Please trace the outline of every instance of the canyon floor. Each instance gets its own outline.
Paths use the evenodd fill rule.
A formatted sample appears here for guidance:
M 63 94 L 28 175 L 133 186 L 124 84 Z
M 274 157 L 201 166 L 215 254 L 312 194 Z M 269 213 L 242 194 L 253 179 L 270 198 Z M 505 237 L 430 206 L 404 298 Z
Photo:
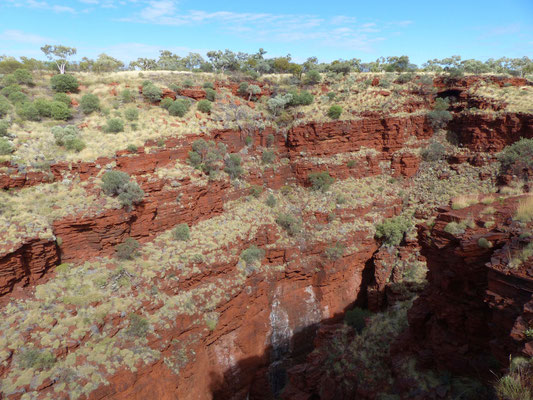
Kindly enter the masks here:
M 0 93 L 12 103 L 4 119 L 10 123 L 0 141 L 0 214 L 0 399 L 297 399 L 533 399 L 533 196 L 533 82 L 522 77 L 484 75 L 455 78 L 432 74 L 363 73 L 322 77 L 321 83 L 295 85 L 288 76 L 265 76 L 256 81 L 206 73 L 182 74 L 149 71 L 102 74 L 77 73 L 78 89 L 64 95 L 70 117 L 65 121 L 51 118 L 44 104 L 56 96 L 50 85 L 51 74 L 35 73 L 31 84 L 5 85 Z M 37 115 L 17 103 L 17 92 L 31 100 Z M 270 101 L 290 93 L 291 100 L 281 105 Z M 340 115 L 329 112 L 333 104 L 341 107 Z

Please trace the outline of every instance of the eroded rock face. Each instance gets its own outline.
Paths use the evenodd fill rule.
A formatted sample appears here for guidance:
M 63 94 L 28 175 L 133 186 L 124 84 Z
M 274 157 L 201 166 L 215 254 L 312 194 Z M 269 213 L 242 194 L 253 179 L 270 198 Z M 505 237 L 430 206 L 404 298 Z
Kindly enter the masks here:
M 418 355 L 423 365 L 441 368 L 467 375 L 474 371 L 490 373 L 487 368 L 495 358 L 504 366 L 508 362 L 509 354 L 525 353 L 531 356 L 531 344 L 524 334 L 525 327 L 532 321 L 530 311 L 533 289 L 533 261 L 530 257 L 514 269 L 509 266 L 511 257 L 521 251 L 530 240 L 522 235 L 525 228 L 512 220 L 519 198 L 506 198 L 503 204 L 493 203 L 495 224 L 493 228 L 483 227 L 488 218 L 482 211 L 488 207 L 482 204 L 459 210 L 442 209 L 431 230 L 426 226 L 420 226 L 419 235 L 422 252 L 427 258 L 428 272 L 428 286 L 409 312 L 410 340 L 411 347 Z M 450 233 L 449 223 L 469 221 L 464 233 Z

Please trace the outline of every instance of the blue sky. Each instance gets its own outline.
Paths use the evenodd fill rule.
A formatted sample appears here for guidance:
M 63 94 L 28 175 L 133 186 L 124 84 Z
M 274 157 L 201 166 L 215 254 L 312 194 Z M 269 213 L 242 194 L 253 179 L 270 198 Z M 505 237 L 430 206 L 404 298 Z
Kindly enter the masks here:
M 412 61 L 419 64 L 429 59 L 459 54 L 464 58 L 476 58 L 533 56 L 533 0 L 481 1 L 474 0 L 424 1 L 298 1 L 274 0 L 257 2 L 241 1 L 132 0 L 0 0 L 0 54 L 43 58 L 39 48 L 44 44 L 62 44 L 78 48 L 77 59 L 86 56 L 92 58 L 103 52 L 126 61 L 142 57 L 157 57 L 159 49 L 167 49 L 181 55 L 194 51 L 203 54 L 207 51 L 228 48 L 235 51 L 255 52 L 261 47 L 268 51 L 267 56 L 281 56 L 290 53 L 295 61 L 303 61 L 309 56 L 316 56 L 322 61 L 355 58 L 370 62 L 380 56 L 409 55 Z

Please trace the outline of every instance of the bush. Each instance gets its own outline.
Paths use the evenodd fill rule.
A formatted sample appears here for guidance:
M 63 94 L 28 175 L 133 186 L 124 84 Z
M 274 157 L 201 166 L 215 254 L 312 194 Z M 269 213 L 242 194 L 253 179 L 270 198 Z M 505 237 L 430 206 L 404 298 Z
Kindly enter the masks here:
M 55 101 L 59 101 L 65 103 L 69 108 L 71 104 L 71 98 L 65 93 L 57 93 L 53 96 L 53 100 Z
M 452 120 L 452 115 L 449 111 L 445 110 L 431 110 L 427 115 L 427 117 L 430 123 L 434 129 L 444 129 L 448 123 L 448 122 Z
M 162 90 L 151 83 L 143 87 L 143 95 L 145 98 L 151 102 L 157 102 L 161 100 L 162 94 Z
M 510 172 L 518 175 L 522 172 L 526 171 L 529 169 L 533 169 L 533 138 L 531 139 L 522 138 L 518 141 L 504 148 L 497 157 L 501 163 L 502 172 L 506 173 Z
M 123 121 L 119 118 L 113 118 L 108 120 L 106 126 L 104 127 L 104 131 L 110 133 L 116 133 L 123 132 L 124 130 L 124 125 Z
M 136 182 L 130 182 L 130 178 L 129 175 L 121 171 L 110 171 L 103 174 L 101 189 L 106 195 L 113 196 L 117 196 L 123 206 L 129 206 L 141 202 L 145 194 Z
M 279 214 L 276 219 L 276 223 L 282 227 L 290 236 L 294 236 L 300 232 L 302 228 L 302 222 L 300 219 L 293 216 L 289 214 Z
M 21 89 L 20 85 L 16 84 L 12 84 L 3 88 L 0 92 L 3 96 L 9 97 L 12 93 L 21 92 L 22 87 Z
M 214 84 L 211 82 L 206 82 L 203 84 L 203 88 L 206 89 L 214 89 Z
M 99 111 L 100 109 L 100 102 L 98 96 L 97 96 L 93 94 L 86 94 L 81 98 L 80 103 L 80 108 L 84 114 L 91 114 L 92 112 Z
M 190 79 L 186 79 L 183 84 L 184 87 L 189 88 L 194 86 L 194 82 Z
M 33 80 L 32 75 L 28 70 L 24 69 L 18 69 L 14 71 L 13 75 L 17 82 L 21 84 L 29 85 L 33 84 Z
M 182 241 L 188 241 L 190 238 L 190 232 L 189 227 L 186 223 L 182 223 L 182 224 L 177 225 L 175 229 L 172 232 L 174 239 Z
M 132 312 L 129 316 L 130 321 L 128 330 L 126 331 L 128 335 L 139 337 L 145 337 L 149 330 L 149 324 L 148 320 Z
M 16 91 L 18 92 L 13 92 L 9 94 L 8 99 L 11 103 L 15 105 L 20 104 L 25 102 L 29 102 L 28 96 L 26 94 Z
M 276 203 L 276 201 L 275 197 L 271 194 L 270 193 L 267 197 L 265 204 L 269 207 L 271 208 L 275 207 Z
M 266 164 L 269 164 L 273 162 L 275 158 L 275 153 L 271 150 L 265 149 L 262 154 L 262 162 Z
M 77 128 L 72 125 L 61 127 L 57 126 L 52 129 L 52 134 L 54 135 L 55 141 L 58 146 L 64 146 L 68 150 L 72 150 L 78 152 L 82 150 L 86 147 L 84 142 L 79 138 L 79 132 Z
M 36 106 L 32 103 L 28 102 L 24 102 L 24 103 L 18 105 L 16 110 L 18 115 L 23 119 L 26 120 L 35 121 L 39 121 L 40 119 L 40 114 Z
M 138 120 L 139 114 L 139 113 L 138 109 L 134 107 L 130 107 L 125 110 L 124 113 L 125 118 L 129 121 L 133 121 Z
M 275 136 L 273 134 L 269 134 L 266 139 L 266 143 L 267 147 L 269 147 L 273 145 L 275 141 Z
M 134 100 L 134 96 L 132 92 L 128 89 L 124 89 L 120 94 L 120 98 L 123 103 L 129 103 L 133 101 Z
M 197 109 L 200 111 L 204 113 L 210 113 L 211 111 L 212 104 L 209 100 L 203 99 L 205 100 L 200 100 L 197 104 Z
M 309 92 L 307 91 L 295 92 L 295 91 L 290 93 L 292 94 L 292 99 L 289 104 L 290 105 L 292 106 L 307 105 L 311 104 L 314 100 L 314 96 Z
M 335 119 L 339 119 L 340 115 L 341 115 L 343 110 L 342 109 L 339 105 L 332 105 L 329 109 L 327 114 L 330 118 Z
M 316 70 L 311 70 L 306 73 L 304 80 L 305 83 L 314 85 L 320 83 L 321 79 L 321 77 L 320 73 Z
M 214 89 L 208 88 L 206 90 L 205 88 L 206 98 L 206 99 L 212 102 L 215 101 L 216 96 L 216 92 Z
M 12 107 L 11 105 L 5 97 L 0 96 L 0 117 L 3 117 L 7 115 L 10 111 Z
M 284 95 L 279 94 L 267 100 L 267 106 L 270 111 L 275 115 L 276 115 L 288 105 L 292 100 L 292 94 L 288 93 Z
M 325 251 L 325 256 L 330 260 L 337 260 L 343 256 L 346 249 L 345 246 L 339 243 L 337 243 L 333 246 L 328 247 Z
M 5 75 L 2 79 L 1 86 L 5 87 L 8 86 L 13 85 L 19 83 L 14 75 L 15 74 L 7 74 L 9 75 Z
M 242 82 L 239 84 L 238 93 L 242 95 L 246 95 L 249 87 L 249 83 L 247 82 Z
M 372 315 L 369 310 L 363 309 L 357 307 L 353 309 L 346 312 L 344 319 L 345 323 L 353 328 L 359 333 L 363 330 L 366 325 L 366 319 Z
M 78 91 L 79 84 L 78 80 L 74 76 L 66 74 L 59 74 L 52 77 L 50 81 L 52 89 L 57 92 L 70 92 L 74 93 Z
M 66 120 L 70 118 L 71 118 L 72 114 L 71 110 L 65 103 L 58 101 L 52 101 L 50 105 L 51 115 L 52 118 L 56 120 Z
M 326 94 L 329 100 L 332 101 L 335 99 L 336 95 L 336 93 L 334 92 L 329 92 Z
M 395 246 L 400 244 L 405 234 L 410 228 L 411 224 L 409 222 L 405 217 L 401 216 L 397 216 L 385 220 L 380 224 L 376 228 L 376 237 L 379 238 L 384 239 L 384 243 L 391 246 Z
M 189 101 L 185 99 L 180 99 L 175 101 L 174 101 L 172 105 L 168 108 L 169 114 L 173 116 L 183 117 L 188 112 L 190 105 Z
M 116 246 L 115 247 L 116 254 L 117 258 L 124 260 L 130 260 L 138 256 L 139 254 L 138 250 L 140 247 L 139 243 L 135 239 L 131 238 L 127 238 L 124 242 Z
M 260 196 L 263 190 L 263 187 L 259 185 L 252 185 L 249 190 L 249 194 L 254 197 L 257 198 Z
M 444 146 L 440 143 L 436 142 L 431 142 L 426 148 L 421 151 L 421 156 L 423 160 L 428 161 L 437 161 L 443 159 L 446 151 Z
M 169 85 L 169 89 L 175 92 L 175 93 L 179 93 L 181 90 L 180 86 L 176 85 L 178 84 L 172 83 Z
M 25 369 L 33 368 L 38 370 L 43 369 L 48 369 L 52 367 L 56 361 L 56 360 L 53 354 L 47 351 L 43 351 L 35 349 L 28 349 L 20 354 L 19 362 L 21 367 Z
M 261 249 L 254 245 L 253 245 L 247 249 L 243 250 L 240 255 L 240 258 L 246 262 L 246 264 L 250 264 L 260 260 L 264 257 L 265 253 L 265 251 Z
M 479 238 L 477 244 L 478 242 L 478 246 L 482 248 L 487 249 L 491 248 L 493 245 L 490 241 L 483 237 L 481 238 Z
M 235 179 L 239 177 L 243 172 L 243 170 L 241 166 L 241 158 L 239 155 L 235 154 L 230 154 L 228 158 L 225 161 L 225 166 L 224 171 L 229 175 L 231 179 Z
M 10 141 L 9 142 L 6 138 L 0 137 L 0 155 L 6 155 L 11 154 L 14 150 L 14 148 Z
M 311 183 L 313 190 L 319 190 L 325 193 L 329 188 L 335 181 L 326 170 L 321 172 L 317 172 L 309 174 L 308 178 Z
M 161 100 L 160 105 L 163 108 L 168 110 L 170 107 L 174 102 L 174 101 L 172 98 L 166 97 Z
M 8 136 L 8 130 L 10 125 L 8 121 L 1 120 L 0 123 L 0 137 L 7 136 Z

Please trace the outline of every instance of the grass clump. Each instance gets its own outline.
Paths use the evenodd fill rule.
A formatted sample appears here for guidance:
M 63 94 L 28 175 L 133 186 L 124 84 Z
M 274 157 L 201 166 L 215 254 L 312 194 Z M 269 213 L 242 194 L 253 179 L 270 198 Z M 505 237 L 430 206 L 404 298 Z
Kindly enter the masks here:
M 52 128 L 52 133 L 54 137 L 55 141 L 58 146 L 62 146 L 69 150 L 73 150 L 77 152 L 81 151 L 85 148 L 85 144 L 79 136 L 79 130 L 73 125 L 63 127 L 57 126 Z
M 533 195 L 529 195 L 524 199 L 520 200 L 516 212 L 514 219 L 518 221 L 526 223 L 532 221 L 533 221 Z
M 421 156 L 423 160 L 432 162 L 440 160 L 444 158 L 446 151 L 444 146 L 440 143 L 436 142 L 432 142 L 425 148 L 421 150 Z
M 165 109 L 168 110 L 170 107 L 174 102 L 174 101 L 172 98 L 166 97 L 162 99 L 160 103 L 160 106 Z
M 129 107 L 131 108 L 127 108 L 124 112 L 124 117 L 129 121 L 133 121 L 138 120 L 139 116 L 139 111 L 138 109 L 134 107 Z
M 242 251 L 240 255 L 240 258 L 246 262 L 246 264 L 250 264 L 260 260 L 264 257 L 265 253 L 265 251 L 261 249 L 254 245 L 253 245 L 248 248 Z
M 533 139 L 522 138 L 518 141 L 504 148 L 500 153 L 498 157 L 501 163 L 502 172 L 507 173 L 519 174 L 525 170 L 533 167 Z
M 80 103 L 80 109 L 81 109 L 83 113 L 87 115 L 100 110 L 100 102 L 99 97 L 93 94 L 86 94 L 81 98 Z
M 319 172 L 311 173 L 307 176 L 312 185 L 312 189 L 318 191 L 326 192 L 334 182 L 334 178 L 330 176 L 329 172 L 325 171 Z
M 276 201 L 275 197 L 271 194 L 269 194 L 265 202 L 266 205 L 271 208 L 275 207 L 276 203 Z
M 134 98 L 134 94 L 128 89 L 124 89 L 120 94 L 120 98 L 123 103 L 128 103 L 133 102 Z
M 496 391 L 498 398 L 508 400 L 533 400 L 533 388 L 532 384 L 533 380 L 533 363 L 531 358 L 529 359 L 522 357 L 516 357 L 511 359 L 511 362 L 508 374 L 499 379 L 495 386 Z
M 10 111 L 12 107 L 8 100 L 5 97 L 1 96 L 0 97 L 0 117 L 5 117 Z
M 260 196 L 263 191 L 263 187 L 259 185 L 252 185 L 249 190 L 249 194 L 254 197 L 257 198 Z
M 201 112 L 206 113 L 211 113 L 212 103 L 208 100 L 205 99 L 203 100 L 198 101 L 197 105 L 197 109 Z
M 9 122 L 8 121 L 0 120 L 0 137 L 7 136 L 8 136 L 8 130 L 10 126 Z
M 482 237 L 483 238 L 479 238 L 477 243 L 480 248 L 482 248 L 487 249 L 492 248 L 493 244 L 488 240 L 486 238 Z
M 140 244 L 135 239 L 131 238 L 127 238 L 123 243 L 118 244 L 115 248 L 117 258 L 123 260 L 131 260 L 139 255 L 138 249 L 140 248 Z
M 269 149 L 265 149 L 262 154 L 261 158 L 263 163 L 265 164 L 269 164 L 273 162 L 275 158 L 275 152 Z
M 468 220 L 464 220 L 460 222 L 451 221 L 453 222 L 448 223 L 444 229 L 444 231 L 453 235 L 458 235 L 463 234 L 466 230 L 467 228 L 471 228 L 475 227 L 473 221 Z
M 8 155 L 14 152 L 14 148 L 11 142 L 5 138 L 1 137 L 0 138 L 0 155 Z
M 216 92 L 214 89 L 210 88 L 206 88 L 205 91 L 206 95 L 206 99 L 209 101 L 214 102 L 216 98 Z
M 179 99 L 175 101 L 168 107 L 169 114 L 173 116 L 183 117 L 188 111 L 190 107 L 190 103 L 188 100 L 184 99 Z
M 148 100 L 153 103 L 160 101 L 162 96 L 162 90 L 151 83 L 147 83 L 149 84 L 143 85 L 142 95 Z
M 177 225 L 172 232 L 172 236 L 173 236 L 175 240 L 184 241 L 188 241 L 190 238 L 190 231 L 189 227 L 186 223 L 182 223 L 182 224 Z
M 279 214 L 276 219 L 276 223 L 282 227 L 288 234 L 290 236 L 294 236 L 301 232 L 302 228 L 302 223 L 301 219 L 297 218 L 290 214 Z
M 397 216 L 385 220 L 380 224 L 376 228 L 376 237 L 383 239 L 385 244 L 392 246 L 395 246 L 400 244 L 406 232 L 410 229 L 411 225 L 408 219 L 402 216 Z
M 455 197 L 452 201 L 451 208 L 455 210 L 457 210 L 465 208 L 478 203 L 478 197 L 477 195 L 471 196 L 473 195 L 462 195 Z

